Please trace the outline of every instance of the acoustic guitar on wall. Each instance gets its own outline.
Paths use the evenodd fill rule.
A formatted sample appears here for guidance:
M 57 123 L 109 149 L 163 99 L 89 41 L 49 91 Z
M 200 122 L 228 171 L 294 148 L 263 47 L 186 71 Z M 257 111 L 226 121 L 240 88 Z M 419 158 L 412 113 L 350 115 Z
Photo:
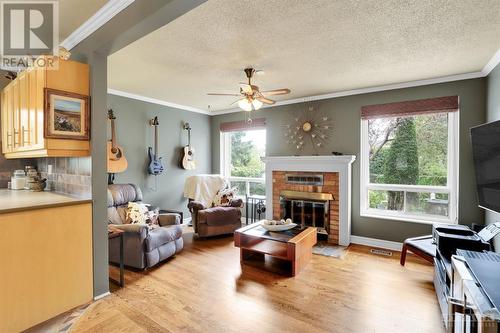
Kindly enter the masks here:
M 191 145 L 191 128 L 188 122 L 184 124 L 184 129 L 188 131 L 188 145 L 187 145 L 183 148 L 183 152 L 182 167 L 187 170 L 195 170 L 196 168 L 196 162 L 194 156 L 194 149 Z
M 124 172 L 127 169 L 128 165 L 127 159 L 125 157 L 123 148 L 117 144 L 116 135 L 115 122 L 116 118 L 113 113 L 113 109 L 108 111 L 108 118 L 111 124 L 111 140 L 107 144 L 107 171 L 111 174 Z

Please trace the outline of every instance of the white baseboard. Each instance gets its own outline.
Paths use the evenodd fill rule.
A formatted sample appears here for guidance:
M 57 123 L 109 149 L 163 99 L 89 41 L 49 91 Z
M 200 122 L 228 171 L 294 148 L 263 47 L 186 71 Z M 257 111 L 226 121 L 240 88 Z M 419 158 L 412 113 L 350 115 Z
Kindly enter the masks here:
M 108 292 L 98 295 L 93 298 L 94 300 L 95 301 L 96 301 L 111 295 L 111 294 L 108 290 Z
M 356 244 L 373 247 L 391 250 L 394 251 L 401 251 L 403 244 L 399 242 L 390 241 L 371 238 L 359 236 L 351 235 L 350 239 L 352 244 Z

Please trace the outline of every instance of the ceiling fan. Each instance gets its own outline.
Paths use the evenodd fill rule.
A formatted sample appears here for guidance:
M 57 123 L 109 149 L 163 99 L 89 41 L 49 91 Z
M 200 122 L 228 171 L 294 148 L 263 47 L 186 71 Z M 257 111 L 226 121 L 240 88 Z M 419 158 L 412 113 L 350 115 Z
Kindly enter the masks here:
M 258 86 L 252 84 L 251 81 L 253 76 L 256 72 L 255 68 L 249 68 L 243 69 L 248 79 L 248 83 L 240 83 L 240 94 L 213 93 L 209 93 L 206 95 L 217 96 L 230 96 L 241 97 L 236 101 L 231 104 L 238 103 L 239 107 L 245 111 L 249 111 L 256 110 L 260 109 L 264 104 L 271 105 L 275 104 L 275 101 L 266 97 L 268 96 L 283 95 L 288 94 L 292 91 L 287 88 L 263 91 L 260 91 Z

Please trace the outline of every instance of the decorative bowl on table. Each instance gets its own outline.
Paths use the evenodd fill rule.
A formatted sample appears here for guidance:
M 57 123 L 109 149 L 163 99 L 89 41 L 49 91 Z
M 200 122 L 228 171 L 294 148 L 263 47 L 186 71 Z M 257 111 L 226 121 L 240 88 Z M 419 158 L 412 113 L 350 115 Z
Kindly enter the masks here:
M 269 231 L 285 231 L 293 228 L 297 226 L 297 224 L 293 223 L 291 219 L 283 220 L 283 219 L 278 221 L 274 220 L 263 220 L 261 223 L 262 227 Z

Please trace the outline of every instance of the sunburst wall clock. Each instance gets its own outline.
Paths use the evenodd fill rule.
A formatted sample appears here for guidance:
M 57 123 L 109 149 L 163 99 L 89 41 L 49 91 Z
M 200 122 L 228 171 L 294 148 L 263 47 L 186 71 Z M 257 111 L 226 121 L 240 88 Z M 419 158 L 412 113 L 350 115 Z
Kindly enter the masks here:
M 317 106 L 307 105 L 300 115 L 292 117 L 290 123 L 283 125 L 283 133 L 287 143 L 292 146 L 295 150 L 300 151 L 306 146 L 310 145 L 314 151 L 323 147 L 333 132 L 333 123 L 329 116 L 321 114 Z

